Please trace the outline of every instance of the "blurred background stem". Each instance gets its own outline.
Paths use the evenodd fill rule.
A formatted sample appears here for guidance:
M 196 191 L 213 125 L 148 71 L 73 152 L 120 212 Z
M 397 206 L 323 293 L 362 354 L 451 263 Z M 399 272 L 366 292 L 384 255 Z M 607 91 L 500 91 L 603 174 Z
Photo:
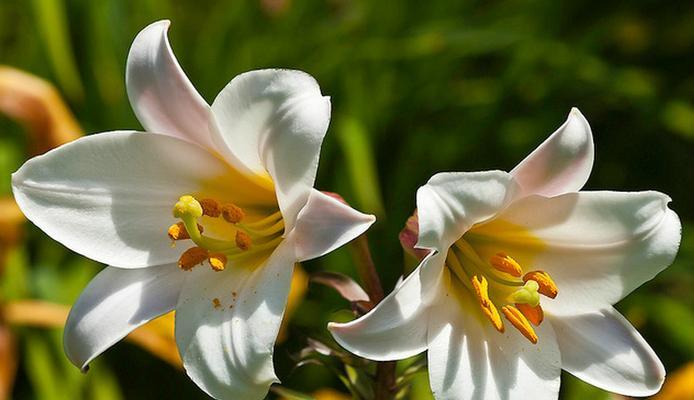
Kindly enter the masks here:
M 370 251 L 367 235 L 363 233 L 351 243 L 353 256 L 356 266 L 358 274 L 362 283 L 365 287 L 371 301 L 374 306 L 384 299 L 384 291 Z M 395 378 L 395 372 L 396 363 L 393 361 L 389 362 L 378 362 L 377 365 L 375 395 L 375 400 L 385 400 L 394 398 Z

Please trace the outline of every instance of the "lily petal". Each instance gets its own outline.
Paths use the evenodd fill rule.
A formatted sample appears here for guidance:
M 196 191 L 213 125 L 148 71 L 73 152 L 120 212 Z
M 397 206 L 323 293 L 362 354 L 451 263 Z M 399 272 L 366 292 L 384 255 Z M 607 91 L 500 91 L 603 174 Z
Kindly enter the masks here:
M 678 249 L 681 236 L 681 225 L 676 213 L 668 208 L 669 197 L 661 193 L 650 192 L 587 192 L 573 193 L 551 198 L 532 196 L 516 202 L 494 220 L 469 232 L 466 237 L 485 259 L 500 251 L 507 253 L 529 269 L 546 271 L 551 275 L 559 290 L 559 295 L 553 300 L 543 301 L 543 307 L 556 315 L 579 314 L 612 305 L 672 263 Z
M 85 371 L 92 360 L 136 328 L 153 319 L 172 310 L 176 305 L 180 290 L 186 275 L 177 265 L 172 264 L 142 269 L 131 270 L 108 267 L 103 270 L 89 283 L 71 309 L 64 329 L 64 348 L 67 356 L 73 364 Z
M 129 99 L 134 112 L 146 131 L 169 135 L 183 139 L 207 148 L 213 149 L 208 126 L 209 116 L 209 106 L 196 90 L 183 71 L 173 53 L 167 37 L 167 33 L 170 23 L 167 19 L 151 24 L 138 33 L 131 46 L 126 65 L 126 86 Z
M 467 173 L 440 173 L 433 176 L 428 183 L 417 190 L 417 201 L 419 224 L 419 239 L 417 244 L 418 248 L 434 249 L 445 252 L 452 243 L 463 235 L 473 224 L 486 220 L 505 208 L 509 204 L 517 190 L 517 186 L 510 175 L 501 171 L 487 171 Z
M 378 361 L 389 361 L 407 358 L 423 352 L 427 346 L 427 322 L 431 312 L 429 307 L 430 297 L 437 289 L 438 278 L 441 274 L 445 257 L 439 253 L 426 258 L 419 267 L 408 276 L 401 285 L 397 287 L 371 311 L 357 320 L 342 324 L 330 323 L 328 329 L 339 344 L 358 356 Z
M 182 291 L 176 310 L 176 340 L 187 374 L 203 390 L 212 397 L 230 399 L 261 399 L 266 395 L 271 384 L 278 381 L 273 368 L 273 349 L 287 301 L 295 258 L 293 244 L 285 241 L 278 247 L 265 264 L 255 268 L 237 267 L 228 268 L 221 272 L 214 272 L 207 268 L 197 268 L 191 271 Z
M 606 390 L 628 396 L 650 396 L 659 391 L 665 379 L 665 369 L 653 350 L 640 335 L 618 311 L 611 307 L 602 311 L 569 317 L 551 318 L 556 331 L 561 353 L 563 368 L 583 381 Z
M 319 257 L 330 252 L 355 238 L 367 230 L 375 221 L 375 216 L 361 213 L 336 199 L 317 190 L 312 189 L 307 204 L 300 212 L 294 229 L 291 234 L 297 246 L 297 256 L 300 262 Z
M 439 303 L 430 310 L 428 362 L 431 388 L 436 400 L 499 399 L 544 399 L 553 400 L 557 399 L 560 383 L 561 361 L 555 334 L 550 323 L 544 323 L 535 329 L 541 339 L 535 346 L 510 327 L 502 334 L 493 329 L 487 321 L 476 317 L 479 307 L 466 289 L 462 287 L 451 288 L 458 282 L 450 282 L 446 287 L 453 289 L 442 291 Z M 445 281 L 450 275 L 446 269 Z
M 220 176 L 228 170 L 228 166 L 201 148 L 179 139 L 163 135 L 121 131 L 98 134 L 81 138 L 28 161 L 12 176 L 14 197 L 27 218 L 53 238 L 72 250 L 99 262 L 123 268 L 138 268 L 175 262 L 179 257 L 180 249 L 172 249 L 165 230 L 176 221 L 171 214 L 172 207 L 180 195 L 197 192 L 204 181 Z
M 306 203 L 315 179 L 320 149 L 330 118 L 330 98 L 322 96 L 316 80 L 304 72 L 288 70 L 257 70 L 238 75 L 219 93 L 212 106 L 212 130 L 219 149 L 229 161 L 241 171 L 264 178 L 269 183 L 268 175 L 274 183 L 287 234 L 293 227 L 298 213 Z
M 521 186 L 518 196 L 523 196 L 535 194 L 549 197 L 579 191 L 588 179 L 594 162 L 594 147 L 591 129 L 587 121 L 577 108 L 573 108 L 570 113 L 565 123 L 510 172 Z

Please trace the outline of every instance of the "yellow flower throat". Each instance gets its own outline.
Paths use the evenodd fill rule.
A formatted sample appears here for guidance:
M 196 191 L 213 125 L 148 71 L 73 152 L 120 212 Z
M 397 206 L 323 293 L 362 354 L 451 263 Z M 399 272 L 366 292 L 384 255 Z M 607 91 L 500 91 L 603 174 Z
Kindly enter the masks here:
M 191 240 L 195 245 L 181 254 L 178 263 L 180 268 L 187 271 L 207 261 L 214 271 L 223 271 L 229 262 L 247 262 L 260 255 L 267 254 L 280 244 L 284 230 L 284 223 L 280 210 L 252 222 L 245 222 L 246 214 L 244 210 L 236 205 L 231 203 L 222 204 L 214 199 L 208 198 L 198 200 L 192 196 L 186 195 L 179 198 L 173 209 L 173 216 L 181 221 L 168 227 L 168 235 L 174 246 L 176 241 Z M 229 231 L 233 233 L 234 240 L 224 240 L 210 237 L 203 234 L 205 228 L 198 221 L 204 216 L 221 220 L 228 225 Z
M 497 331 L 504 332 L 504 325 L 500 312 L 490 296 L 490 290 L 492 296 L 497 302 L 502 304 L 501 312 L 511 324 L 533 344 L 537 344 L 538 338 L 532 325 L 539 326 L 542 322 L 544 316 L 540 301 L 540 294 L 550 298 L 555 298 L 558 293 L 557 287 L 549 275 L 543 271 L 531 271 L 523 274 L 523 270 L 519 263 L 505 253 L 500 252 L 490 257 L 489 262 L 484 262 L 475 250 L 465 239 L 461 238 L 449 249 L 446 260 L 446 265 L 458 279 L 478 300 L 482 312 Z

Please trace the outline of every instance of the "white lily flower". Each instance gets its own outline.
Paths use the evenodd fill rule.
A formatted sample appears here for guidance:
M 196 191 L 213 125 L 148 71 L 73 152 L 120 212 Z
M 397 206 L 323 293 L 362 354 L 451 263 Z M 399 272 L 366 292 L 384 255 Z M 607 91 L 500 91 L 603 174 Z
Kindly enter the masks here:
M 259 70 L 236 76 L 209 106 L 196 91 L 176 61 L 166 36 L 169 21 L 159 21 L 148 26 L 136 36 L 127 60 L 127 91 L 134 110 L 147 132 L 119 131 L 87 136 L 26 162 L 13 176 L 14 195 L 25 215 L 47 234 L 74 251 L 109 266 L 94 278 L 73 306 L 65 328 L 64 345 L 67 356 L 76 365 L 85 370 L 90 361 L 141 324 L 172 310 L 176 310 L 176 340 L 187 374 L 207 393 L 215 398 L 262 399 L 276 378 L 272 360 L 274 343 L 284 311 L 294 264 L 328 253 L 365 231 L 376 220 L 313 188 L 321 144 L 330 120 L 330 100 L 322 95 L 316 81 L 304 72 L 285 70 Z
M 359 356 L 380 361 L 404 359 L 427 350 L 431 389 L 437 399 L 557 399 L 561 369 L 605 390 L 632 396 L 646 396 L 658 391 L 665 377 L 664 367 L 649 345 L 612 305 L 672 263 L 679 246 L 682 228 L 677 215 L 667 207 L 670 197 L 658 192 L 579 191 L 587 181 L 594 159 L 593 138 L 587 121 L 577 109 L 572 110 L 566 122 L 511 172 L 439 173 L 417 192 L 419 238 L 416 247 L 428 252 L 417 269 L 366 316 L 345 324 L 329 324 L 329 329 L 340 344 Z

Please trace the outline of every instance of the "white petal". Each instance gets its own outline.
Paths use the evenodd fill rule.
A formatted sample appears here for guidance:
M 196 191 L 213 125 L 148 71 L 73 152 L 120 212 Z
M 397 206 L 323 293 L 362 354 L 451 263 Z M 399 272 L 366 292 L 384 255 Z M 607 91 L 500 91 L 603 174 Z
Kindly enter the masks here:
M 298 216 L 295 228 L 290 234 L 297 246 L 297 256 L 300 262 L 318 257 L 330 252 L 355 238 L 367 230 L 375 221 L 375 216 L 361 213 L 336 199 L 317 190 L 313 189 L 306 205 L 301 211 Z
M 591 129 L 587 121 L 577 108 L 573 108 L 570 113 L 566 122 L 537 148 L 514 168 L 511 172 L 521 187 L 520 196 L 536 194 L 549 197 L 571 192 L 577 192 L 582 188 L 588 179 L 593 166 L 594 156 L 594 147 Z
M 176 340 L 187 373 L 196 384 L 212 397 L 230 399 L 261 399 L 266 395 L 271 384 L 278 381 L 274 373 L 272 357 L 274 345 L 287 301 L 295 258 L 292 245 L 285 241 L 275 251 L 265 265 L 256 268 L 230 267 L 221 272 L 215 272 L 208 268 L 194 268 L 185 284 L 176 309 Z
M 397 287 L 369 313 L 358 319 L 344 324 L 330 323 L 327 327 L 339 344 L 356 355 L 373 360 L 386 361 L 404 359 L 420 353 L 427 348 L 427 326 L 431 311 L 428 307 L 430 296 L 438 290 L 438 278 L 441 274 L 444 258 L 440 253 L 426 258 L 419 267 L 408 276 L 401 285 Z
M 535 330 L 540 339 L 535 346 L 507 323 L 505 334 L 497 332 L 479 311 L 479 306 L 466 289 L 459 287 L 442 295 L 439 304 L 432 306 L 429 333 L 428 365 L 431 387 L 436 400 L 499 399 L 557 399 L 560 381 L 561 362 L 555 335 L 551 325 L 545 322 Z
M 64 349 L 70 361 L 81 369 L 85 369 L 92 360 L 136 328 L 156 317 L 171 311 L 175 306 L 186 274 L 174 264 L 131 270 L 107 267 L 96 276 L 84 290 L 71 309 L 64 329 Z
M 175 58 L 167 37 L 167 31 L 171 22 L 167 20 L 163 20 L 151 24 L 142 30 L 134 40 L 129 53 L 126 66 L 126 84 L 129 100 L 136 115 L 146 131 L 170 135 L 213 149 L 209 129 L 209 120 L 210 108 L 191 83 Z
M 681 225 L 676 214 L 667 207 L 670 197 L 657 192 L 580 192 L 549 198 L 533 196 L 521 200 L 510 207 L 495 220 L 470 232 L 466 237 L 485 259 L 499 251 L 509 254 L 528 270 L 543 270 L 549 273 L 557 285 L 559 293 L 555 300 L 543 299 L 543 307 L 555 314 L 575 314 L 596 310 L 613 304 L 671 264 L 677 252 L 681 236 Z
M 501 171 L 487 171 L 468 173 L 440 173 L 433 176 L 428 183 L 417 190 L 417 201 L 419 224 L 419 239 L 416 247 L 440 250 L 447 248 L 474 224 L 490 218 L 507 206 L 513 197 L 517 187 L 510 175 Z
M 649 396 L 658 392 L 665 378 L 665 369 L 653 350 L 640 335 L 619 312 L 611 308 L 602 311 L 567 317 L 550 317 L 557 335 L 561 353 L 563 369 L 590 384 L 606 390 L 628 396 Z
M 274 183 L 280 208 L 282 212 L 287 233 L 292 230 L 298 212 L 307 201 L 315 179 L 320 149 L 330 118 L 330 102 L 328 97 L 323 97 L 316 81 L 309 75 L 300 71 L 282 70 L 258 70 L 238 75 L 218 95 L 212 106 L 212 126 L 218 146 L 229 161 L 242 171 L 259 176 L 271 176 Z
M 203 181 L 223 174 L 229 169 L 226 165 L 199 147 L 169 136 L 131 132 L 111 132 L 84 137 L 28 161 L 13 175 L 12 182 L 15 199 L 26 216 L 47 234 L 74 251 L 99 262 L 125 268 L 136 268 L 170 263 L 177 260 L 181 250 L 171 248 L 166 230 L 175 220 L 170 211 L 180 195 L 197 192 Z

